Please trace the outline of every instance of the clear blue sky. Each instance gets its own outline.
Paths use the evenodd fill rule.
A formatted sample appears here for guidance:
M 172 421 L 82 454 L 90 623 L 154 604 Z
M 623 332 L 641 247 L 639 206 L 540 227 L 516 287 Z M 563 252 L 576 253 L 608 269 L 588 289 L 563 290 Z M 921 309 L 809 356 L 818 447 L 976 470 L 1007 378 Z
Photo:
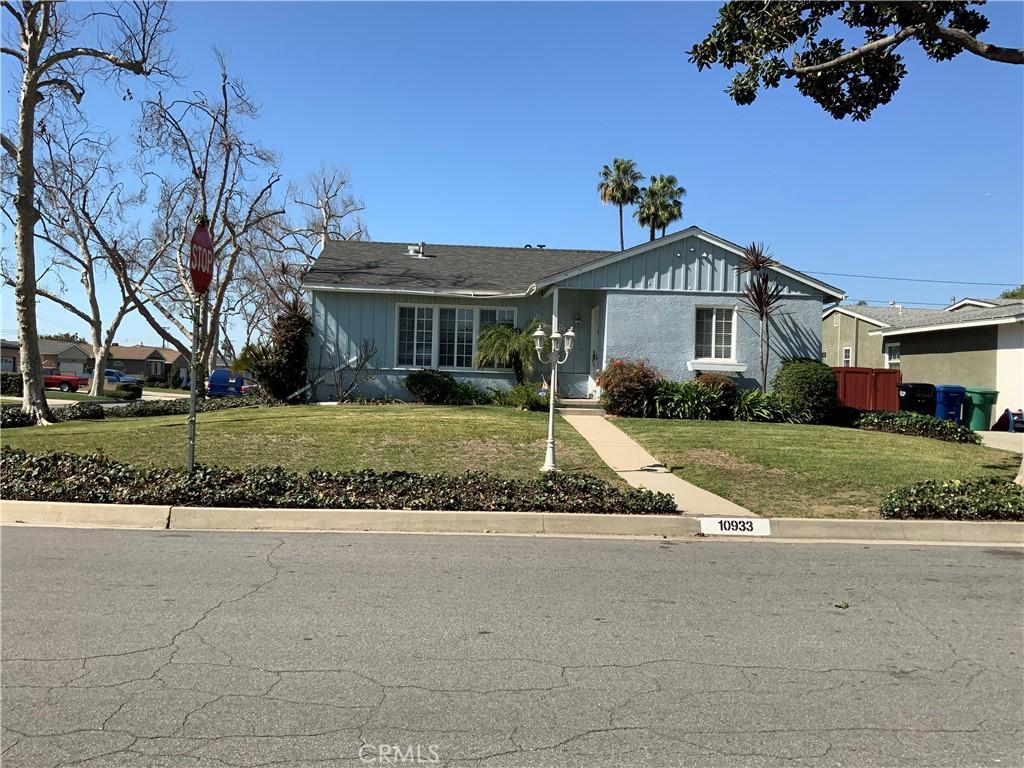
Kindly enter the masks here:
M 688 190 L 681 227 L 694 224 L 735 242 L 765 241 L 782 261 L 802 270 L 1018 283 L 1024 280 L 1024 68 L 987 62 L 965 53 L 949 64 L 929 62 L 914 48 L 906 48 L 910 71 L 895 99 L 866 123 L 837 122 L 787 85 L 762 94 L 752 107 L 738 107 L 722 93 L 729 77 L 723 70 L 698 73 L 684 52 L 712 26 L 718 4 L 499 4 L 177 3 L 173 8 L 177 29 L 171 40 L 190 88 L 215 88 L 214 45 L 228 53 L 232 73 L 245 79 L 263 112 L 251 135 L 281 154 L 284 176 L 297 181 L 324 162 L 346 166 L 367 206 L 365 216 L 373 239 L 505 245 L 544 243 L 552 247 L 617 248 L 616 210 L 600 205 L 595 190 L 598 169 L 615 156 L 634 158 L 645 173 L 673 173 Z M 951 295 L 992 295 L 1000 289 L 826 278 L 856 299 L 943 302 Z M 83 105 L 95 122 L 129 142 L 136 106 L 94 85 Z M 998 2 L 983 9 L 993 24 L 985 39 L 1005 45 L 1024 46 L 1024 5 Z M 66 313 L 42 302 L 41 329 L 79 328 Z M 132 318 L 123 325 L 122 343 L 157 341 L 143 320 Z M 3 335 L 15 333 L 12 293 L 4 289 Z M 626 244 L 642 242 L 644 233 L 630 221 Z M 4 124 L 13 116 L 11 95 L 4 93 Z

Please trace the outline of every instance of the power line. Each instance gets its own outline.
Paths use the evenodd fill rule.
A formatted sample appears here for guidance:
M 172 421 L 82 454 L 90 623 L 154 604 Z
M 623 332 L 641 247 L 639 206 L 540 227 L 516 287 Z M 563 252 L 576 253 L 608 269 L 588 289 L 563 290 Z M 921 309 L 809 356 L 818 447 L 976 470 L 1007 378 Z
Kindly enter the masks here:
M 809 271 L 808 274 L 847 277 L 851 278 L 883 280 L 913 282 L 932 283 L 956 285 L 990 286 L 995 287 L 1016 287 L 1011 283 L 983 282 L 957 281 L 917 278 L 862 275 L 853 274 L 815 271 Z

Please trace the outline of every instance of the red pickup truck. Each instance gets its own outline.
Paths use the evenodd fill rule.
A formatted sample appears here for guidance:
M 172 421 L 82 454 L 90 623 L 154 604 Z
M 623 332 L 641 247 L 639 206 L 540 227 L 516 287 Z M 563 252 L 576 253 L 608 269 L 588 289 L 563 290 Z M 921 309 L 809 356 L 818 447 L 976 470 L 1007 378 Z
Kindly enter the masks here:
M 64 392 L 74 392 L 78 390 L 80 386 L 80 380 L 78 376 L 73 374 L 61 374 L 59 369 L 47 368 L 44 371 L 44 387 L 49 388 L 58 388 Z

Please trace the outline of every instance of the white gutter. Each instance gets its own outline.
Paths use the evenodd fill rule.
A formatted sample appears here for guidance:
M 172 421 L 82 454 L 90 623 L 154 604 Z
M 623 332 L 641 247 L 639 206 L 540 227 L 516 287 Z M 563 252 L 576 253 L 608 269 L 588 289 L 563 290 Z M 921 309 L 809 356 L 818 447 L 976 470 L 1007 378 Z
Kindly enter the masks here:
M 450 296 L 470 298 L 521 298 L 529 295 L 529 293 L 508 293 L 497 291 L 466 291 L 450 290 L 434 291 L 407 289 L 377 288 L 373 287 L 368 288 L 310 284 L 304 284 L 303 288 L 308 291 L 399 294 L 409 294 L 439 296 Z
M 931 332 L 936 331 L 978 327 L 1024 322 L 1024 314 L 1016 316 L 970 321 L 946 323 L 935 325 L 900 328 L 887 328 L 868 332 L 870 336 L 888 336 Z

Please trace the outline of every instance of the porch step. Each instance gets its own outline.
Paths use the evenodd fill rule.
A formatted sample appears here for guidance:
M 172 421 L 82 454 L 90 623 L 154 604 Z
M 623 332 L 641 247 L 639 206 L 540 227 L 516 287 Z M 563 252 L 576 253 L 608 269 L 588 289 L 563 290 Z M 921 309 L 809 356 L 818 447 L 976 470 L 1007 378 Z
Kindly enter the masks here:
M 564 398 L 559 401 L 559 405 L 556 410 L 559 414 L 566 415 L 581 415 L 604 416 L 605 414 L 598 400 L 594 399 L 576 398 Z

